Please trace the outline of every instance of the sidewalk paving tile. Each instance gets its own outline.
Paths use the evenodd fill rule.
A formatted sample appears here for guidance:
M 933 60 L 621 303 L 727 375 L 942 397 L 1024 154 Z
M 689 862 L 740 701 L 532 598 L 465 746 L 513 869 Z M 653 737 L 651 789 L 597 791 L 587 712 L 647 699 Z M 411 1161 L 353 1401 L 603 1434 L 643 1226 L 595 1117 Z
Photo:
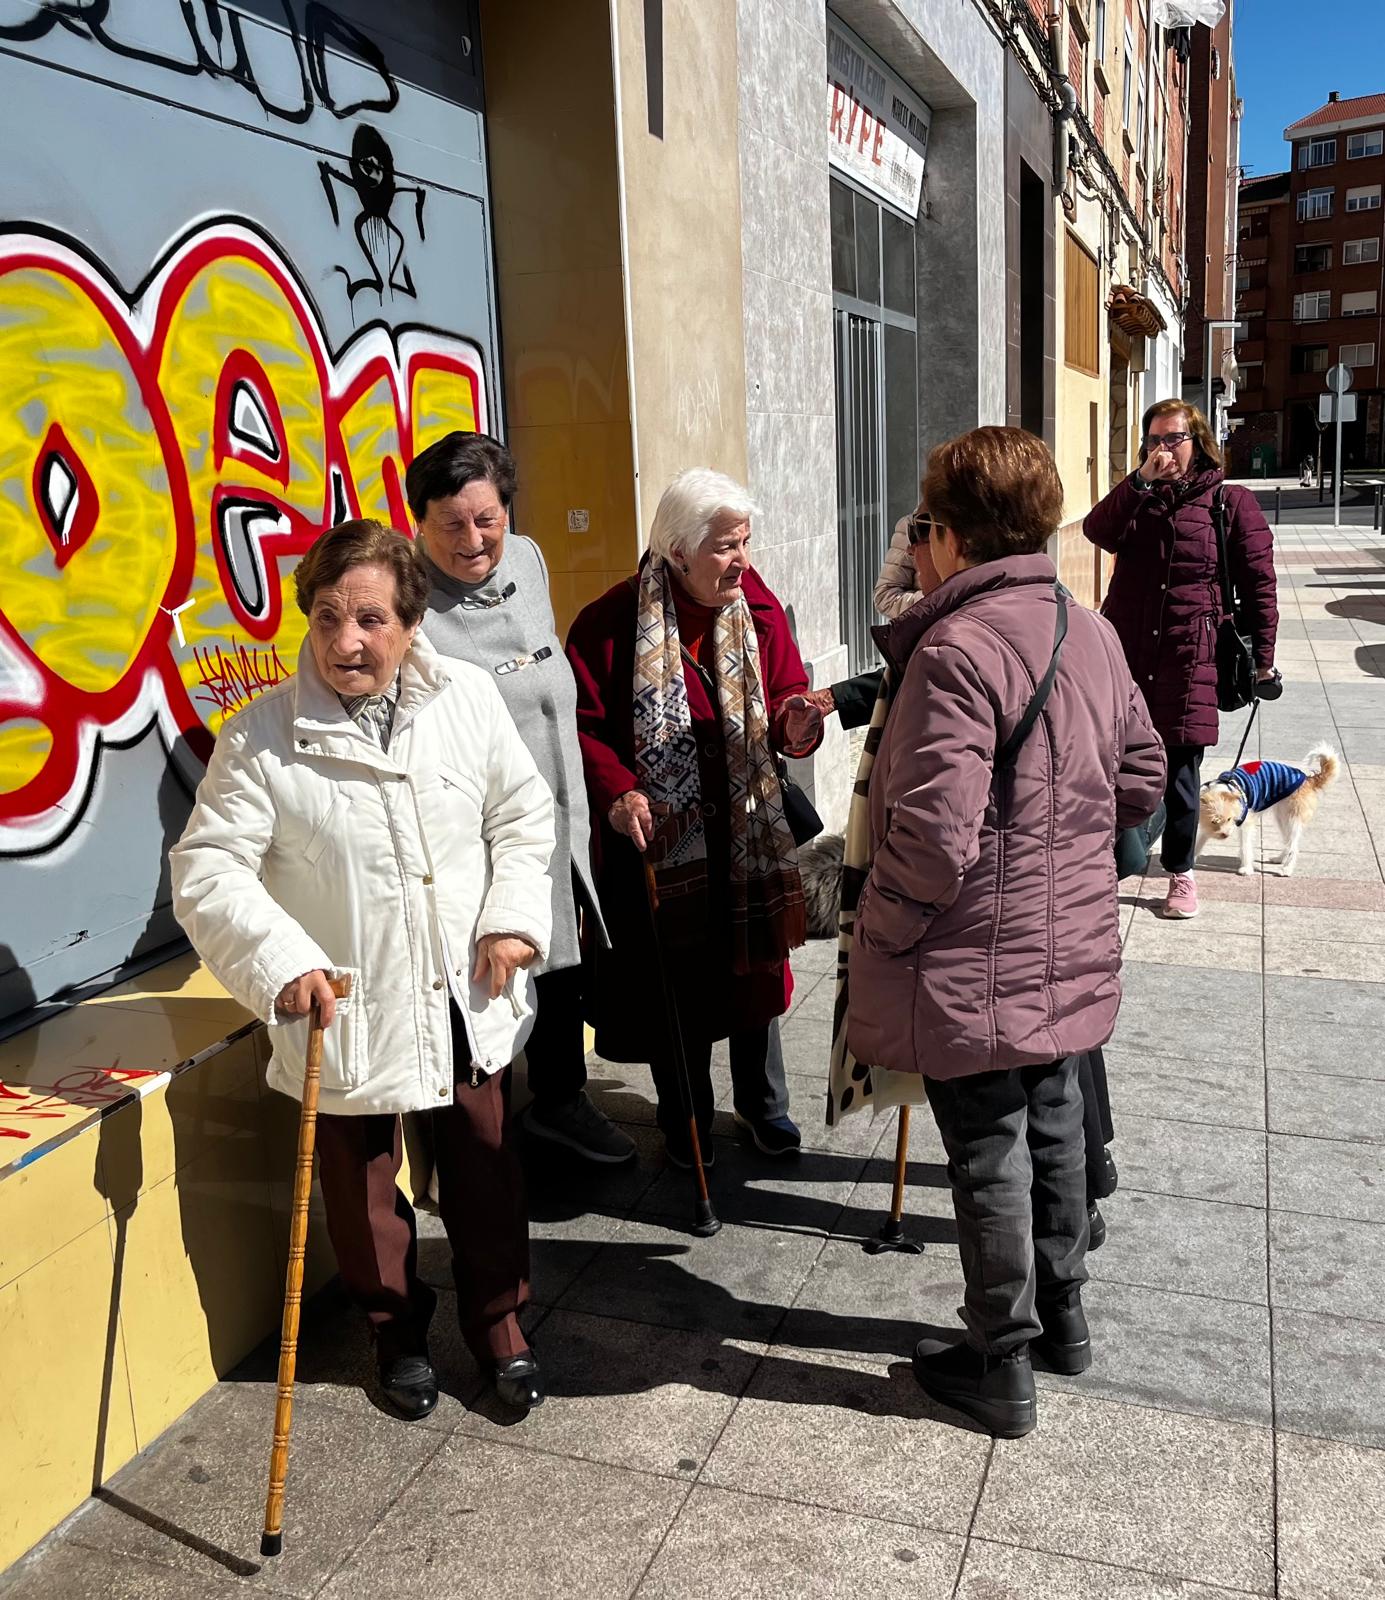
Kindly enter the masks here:
M 1179 1579 L 1026 1549 L 973 1537 L 969 1544 L 956 1600 L 1229 1600 L 1230 1591 Z
M 1269 1128 L 1271 1132 L 1308 1135 L 1325 1139 L 1385 1145 L 1385 1079 L 1337 1076 L 1324 1072 L 1296 1072 L 1292 1070 L 1272 1070 L 1267 1073 Z
M 1334 1442 L 1282 1434 L 1278 1446 L 1278 1501 L 1280 1600 L 1380 1600 L 1385 1594 L 1385 1452 Z
M 687 1232 L 648 1222 L 624 1221 L 559 1303 L 559 1308 L 693 1330 L 706 1329 L 736 1340 L 770 1339 L 822 1246 L 822 1238 L 728 1223 L 714 1238 L 696 1239 Z
M 691 1477 L 702 1466 L 755 1369 L 763 1345 L 732 1341 L 717 1333 L 694 1332 L 558 1310 L 545 1323 L 540 1351 L 549 1399 L 517 1425 L 485 1391 L 458 1424 L 459 1430 L 476 1436 L 669 1477 Z
M 736 1600 L 906 1600 L 950 1600 L 965 1545 L 961 1537 L 723 1489 L 696 1488 L 637 1591 L 637 1600 L 706 1600 L 710 1596 L 734 1596 Z
M 1270 1273 L 1272 1306 L 1369 1319 L 1378 1318 L 1385 1303 L 1385 1227 L 1377 1224 L 1272 1211 L 1270 1218 Z
M 1265 1141 L 1262 1134 L 1240 1129 L 1208 1126 L 1153 1117 L 1123 1114 L 1120 1119 L 1113 1154 L 1118 1155 L 1121 1189 L 1228 1202 L 1248 1206 L 1264 1206 L 1266 1193 Z
M 385 1594 L 400 1600 L 434 1600 L 447 1595 L 487 1596 L 489 1600 L 528 1600 L 534 1596 L 563 1596 L 565 1600 L 604 1600 L 632 1593 L 689 1492 L 686 1483 L 481 1440 L 460 1434 L 453 1437 L 321 1592 L 322 1600 L 376 1600 Z
M 1272 1435 L 1268 1429 L 1048 1392 L 1041 1396 L 1039 1426 L 1028 1439 L 997 1443 L 973 1529 L 978 1537 L 1266 1594 L 1274 1593 Z
M 1040 1387 L 1266 1426 L 1273 1421 L 1268 1311 L 1265 1307 L 1220 1301 L 1201 1296 L 1101 1280 L 1089 1284 L 1082 1298 L 1092 1337 L 1093 1366 L 1078 1378 L 1065 1378 L 1043 1371 L 1036 1360 L 1036 1379 Z
M 1109 1229 L 1107 1243 L 1087 1261 L 1093 1279 L 1127 1283 L 1145 1288 L 1184 1291 L 1192 1288 L 1209 1297 L 1262 1305 L 1266 1298 L 1266 1231 L 1264 1211 L 1244 1206 L 1130 1191 L 1123 1187 L 1101 1206 Z
M 1276 1309 L 1273 1315 L 1274 1380 L 1277 1425 L 1290 1431 L 1385 1449 L 1385 1322 Z
M 333 1569 L 353 1550 L 447 1441 L 438 1432 L 416 1428 L 378 1412 L 346 1412 L 302 1396 L 295 1404 L 291 1456 L 286 1491 L 283 1553 L 264 1564 L 257 1558 L 274 1410 L 260 1389 L 222 1385 L 206 1403 L 164 1435 L 157 1449 L 139 1456 L 110 1482 L 110 1500 L 91 1502 L 70 1527 L 69 1537 L 78 1544 L 174 1567 L 197 1578 L 220 1575 L 228 1558 L 242 1570 L 241 1584 L 296 1596 L 314 1596 Z
M 1377 985 L 1341 980 L 1272 976 L 1264 978 L 1266 1056 L 1269 1067 L 1368 1078 L 1385 1078 L 1385 992 Z
M 1268 1140 L 1270 1204 L 1272 1208 L 1385 1224 L 1385 1148 L 1371 1144 L 1272 1134 Z
M 783 1345 L 773 1347 L 758 1369 L 712 1453 L 700 1482 L 963 1534 L 969 1526 L 990 1453 L 990 1441 L 983 1433 L 959 1430 L 956 1416 L 923 1396 L 908 1364 L 897 1362 L 888 1369 L 840 1354 L 810 1356 Z
M 1113 1151 L 1120 1166 L 1121 1125 L 1125 1117 L 1134 1114 L 1191 1123 L 1205 1123 L 1216 1128 L 1265 1130 L 1265 1073 L 1258 1060 L 1249 1062 L 1239 1053 L 1209 1055 L 1184 1059 L 1110 1046 L 1105 1054 L 1116 1135 Z
M 43 1551 L 38 1558 L 16 1565 L 0 1578 L 0 1595 L 6 1600 L 138 1600 L 231 1600 L 236 1593 L 244 1593 L 244 1578 L 226 1571 L 222 1580 L 208 1574 L 219 1569 L 214 1562 L 208 1562 L 209 1573 L 194 1575 L 184 1570 L 67 1542 Z

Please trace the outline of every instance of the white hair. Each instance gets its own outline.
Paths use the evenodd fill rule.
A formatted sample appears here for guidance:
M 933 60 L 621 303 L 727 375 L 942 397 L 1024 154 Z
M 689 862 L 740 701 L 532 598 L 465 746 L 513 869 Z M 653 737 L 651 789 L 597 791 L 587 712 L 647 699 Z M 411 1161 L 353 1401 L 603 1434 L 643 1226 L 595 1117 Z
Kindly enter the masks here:
M 670 561 L 675 550 L 681 550 L 685 559 L 691 560 L 710 535 L 719 516 L 730 513 L 738 522 L 749 520 L 761 512 L 745 487 L 729 476 L 709 468 L 685 469 L 674 478 L 661 496 L 650 531 L 649 544 L 651 554 Z

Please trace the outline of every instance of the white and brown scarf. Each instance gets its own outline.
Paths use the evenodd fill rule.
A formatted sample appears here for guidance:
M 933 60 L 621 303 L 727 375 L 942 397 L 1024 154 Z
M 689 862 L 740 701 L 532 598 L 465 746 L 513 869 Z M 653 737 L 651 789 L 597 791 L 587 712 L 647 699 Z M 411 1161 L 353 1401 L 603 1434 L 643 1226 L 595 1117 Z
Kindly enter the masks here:
M 780 963 L 805 937 L 805 907 L 794 842 L 784 816 L 778 772 L 769 739 L 769 720 L 753 618 L 743 596 L 718 611 L 713 627 L 710 673 L 721 718 L 729 787 L 730 891 L 733 972 L 751 972 Z M 633 693 L 635 761 L 641 788 L 660 811 L 653 857 L 664 934 L 675 945 L 706 941 L 707 854 L 696 740 L 692 724 L 670 569 L 663 559 L 652 555 L 639 573 Z

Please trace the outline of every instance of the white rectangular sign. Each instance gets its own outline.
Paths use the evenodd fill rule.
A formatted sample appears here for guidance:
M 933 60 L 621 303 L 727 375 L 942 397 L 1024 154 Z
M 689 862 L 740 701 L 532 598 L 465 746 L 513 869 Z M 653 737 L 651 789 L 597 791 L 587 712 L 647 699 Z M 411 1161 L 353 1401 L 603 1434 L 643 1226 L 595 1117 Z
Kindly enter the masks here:
M 898 79 L 882 61 L 848 29 L 829 13 L 827 19 L 827 92 L 829 127 L 829 164 L 913 220 L 918 213 L 931 119 L 930 108 Z
M 1344 423 L 1356 421 L 1356 405 L 1357 397 L 1353 394 L 1345 394 L 1339 397 L 1330 393 L 1319 395 L 1319 421 L 1325 424 L 1332 424 L 1335 420 L 1333 404 L 1336 399 L 1341 407 L 1341 418 Z

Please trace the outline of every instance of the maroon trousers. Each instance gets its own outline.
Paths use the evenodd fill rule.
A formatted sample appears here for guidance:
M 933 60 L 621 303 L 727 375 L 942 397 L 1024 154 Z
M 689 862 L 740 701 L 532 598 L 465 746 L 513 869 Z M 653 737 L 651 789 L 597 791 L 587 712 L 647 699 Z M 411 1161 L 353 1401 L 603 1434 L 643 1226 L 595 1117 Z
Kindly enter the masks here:
M 509 1067 L 471 1087 L 466 1038 L 453 1007 L 454 1057 L 459 1065 L 452 1106 L 431 1111 L 441 1216 L 452 1251 L 461 1332 L 479 1362 L 506 1360 L 529 1349 L 516 1315 L 529 1295 L 528 1225 L 521 1168 L 509 1139 Z M 328 1227 L 344 1286 L 372 1323 L 382 1361 L 423 1351 L 436 1296 L 418 1277 L 415 1211 L 396 1183 L 403 1155 L 399 1115 L 319 1115 L 317 1126 L 319 1173 Z

